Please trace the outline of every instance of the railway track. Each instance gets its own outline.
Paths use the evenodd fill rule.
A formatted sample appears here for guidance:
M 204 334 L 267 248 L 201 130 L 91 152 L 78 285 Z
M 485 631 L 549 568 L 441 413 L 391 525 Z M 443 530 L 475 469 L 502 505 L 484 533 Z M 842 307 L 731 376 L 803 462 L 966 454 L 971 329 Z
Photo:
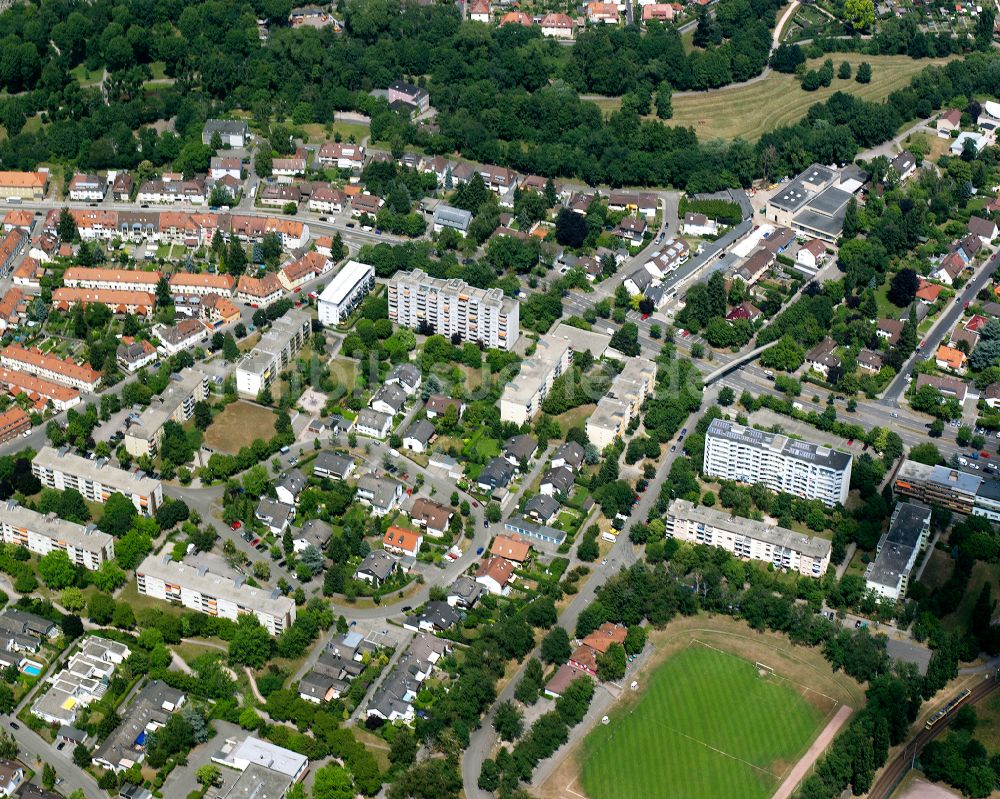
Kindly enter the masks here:
M 943 733 L 949 726 L 955 714 L 949 714 L 930 728 L 922 728 L 903 750 L 896 755 L 876 781 L 867 795 L 867 799 L 888 799 L 894 790 L 909 771 L 915 759 L 927 744 Z M 962 704 L 975 704 L 988 696 L 1000 686 L 1000 681 L 989 677 L 972 689 L 970 695 Z

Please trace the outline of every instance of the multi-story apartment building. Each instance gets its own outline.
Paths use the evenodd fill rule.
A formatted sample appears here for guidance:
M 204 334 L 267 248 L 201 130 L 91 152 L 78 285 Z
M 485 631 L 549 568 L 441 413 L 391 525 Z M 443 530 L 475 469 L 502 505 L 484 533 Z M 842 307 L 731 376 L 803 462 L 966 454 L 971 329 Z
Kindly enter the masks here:
M 63 286 L 77 288 L 109 290 L 154 292 L 163 274 L 157 271 L 148 271 L 120 269 L 90 268 L 86 267 L 72 266 L 65 270 L 63 276 Z
M 151 180 L 140 185 L 137 197 L 137 201 L 141 204 L 166 204 L 185 203 L 197 205 L 205 204 L 206 198 L 206 190 L 203 180 Z
M 109 465 L 107 459 L 92 460 L 72 453 L 65 447 L 58 450 L 50 446 L 44 446 L 32 461 L 32 473 L 39 479 L 43 486 L 60 490 L 75 489 L 87 500 L 104 504 L 113 493 L 119 492 L 129 499 L 140 512 L 146 515 L 154 515 L 163 501 L 162 485 L 160 481 L 138 473 L 134 473 Z
M 270 385 L 280 372 L 290 364 L 295 354 L 301 350 L 311 331 L 311 317 L 303 311 L 291 310 L 273 323 L 271 330 L 264 335 L 248 357 L 241 362 L 236 368 L 237 389 L 240 394 L 256 397 L 263 388 Z
M 353 310 L 375 286 L 375 275 L 373 266 L 350 260 L 341 269 L 330 282 L 320 295 L 318 301 L 318 320 L 325 325 L 337 325 L 350 314 Z
M 65 551 L 71 562 L 92 571 L 97 569 L 105 562 L 114 558 L 114 537 L 99 530 L 93 524 L 85 526 L 61 519 L 53 514 L 46 515 L 22 506 L 13 500 L 8 500 L 0 506 L 0 533 L 4 542 L 26 547 L 29 551 L 42 555 L 58 550 Z
M 616 439 L 623 437 L 631 422 L 638 416 L 641 406 L 654 388 L 656 377 L 656 365 L 648 359 L 639 357 L 628 360 L 622 372 L 614 378 L 607 394 L 599 400 L 594 412 L 587 420 L 586 428 L 589 439 L 598 449 L 602 449 Z
M 158 397 L 154 397 L 151 403 L 140 415 L 138 421 L 130 425 L 125 433 L 123 443 L 126 450 L 134 457 L 155 454 L 163 438 L 163 427 L 168 420 L 182 424 L 193 416 L 196 403 L 207 398 L 209 391 L 209 381 L 207 375 L 197 369 L 191 368 L 180 374 L 173 375 L 171 382 Z
M 931 512 L 929 508 L 906 502 L 900 502 L 892 513 L 889 529 L 879 541 L 875 560 L 870 563 L 865 571 L 866 587 L 887 599 L 896 600 L 905 595 L 910 574 L 916 563 L 920 552 L 927 547 L 930 535 Z
M 290 292 L 297 290 L 309 281 L 332 270 L 335 262 L 317 251 L 311 251 L 299 258 L 286 264 L 277 274 L 277 278 L 284 289 Z
M 235 621 L 243 614 L 253 614 L 271 635 L 277 635 L 289 628 L 296 618 L 295 602 L 276 589 L 270 591 L 249 586 L 242 575 L 235 580 L 211 573 L 205 566 L 196 568 L 174 561 L 170 557 L 150 554 L 136 570 L 137 587 L 140 594 L 167 601 L 179 603 L 185 607 L 205 614 Z
M 94 370 L 88 365 L 79 365 L 72 361 L 62 359 L 55 356 L 46 355 L 35 349 L 29 349 L 18 343 L 13 343 L 0 350 L 0 367 L 38 377 L 82 391 L 95 391 L 101 379 L 101 373 Z
M 542 337 L 537 343 L 535 353 L 521 364 L 520 372 L 505 386 L 500 403 L 500 412 L 502 421 L 510 421 L 519 425 L 533 418 L 538 412 L 545 397 L 551 389 L 553 382 L 571 365 L 573 349 L 569 339 L 559 335 L 550 334 Z
M 511 350 L 519 336 L 519 302 L 506 296 L 497 288 L 486 290 L 472 287 L 459 278 L 445 279 L 431 277 L 421 270 L 395 274 L 388 283 L 389 320 L 405 327 L 424 330 L 448 337 L 457 334 L 462 341 L 480 342 L 487 347 Z
M 364 164 L 365 154 L 365 148 L 361 145 L 345 143 L 327 142 L 320 147 L 317 154 L 317 161 L 323 166 L 345 169 L 361 168 Z
M 830 506 L 847 501 L 853 456 L 827 447 L 751 428 L 721 419 L 714 419 L 710 425 L 705 438 L 704 471 L 706 475 L 749 484 L 762 483 L 773 491 L 785 492 L 807 499 L 818 499 Z
M 152 316 L 155 303 L 155 295 L 145 291 L 129 291 L 110 289 L 63 288 L 56 288 L 52 294 L 53 307 L 61 311 L 68 311 L 78 304 L 85 307 L 92 304 L 106 305 L 115 315 L 131 314 L 147 318 Z
M 790 530 L 756 520 L 736 517 L 724 512 L 694 504 L 678 497 L 671 502 L 665 519 L 667 535 L 683 541 L 720 547 L 741 558 L 772 563 L 776 568 L 789 570 L 811 577 L 818 578 L 824 575 L 830 563 L 831 544 L 828 540 L 803 535 Z

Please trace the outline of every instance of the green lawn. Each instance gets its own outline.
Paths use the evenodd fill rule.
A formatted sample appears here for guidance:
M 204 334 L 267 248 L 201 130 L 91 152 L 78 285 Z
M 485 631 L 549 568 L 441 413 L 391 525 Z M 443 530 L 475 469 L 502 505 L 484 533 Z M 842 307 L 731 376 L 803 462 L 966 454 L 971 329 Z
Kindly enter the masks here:
M 620 797 L 669 797 L 673 799 L 703 799 L 707 797 L 739 797 L 743 799 L 765 799 L 773 793 L 781 778 L 802 754 L 822 724 L 822 714 L 799 694 L 794 685 L 775 677 L 761 678 L 752 663 L 736 656 L 695 643 L 670 658 L 652 674 L 642 697 L 633 705 L 618 709 L 608 725 L 599 725 L 585 738 L 580 781 L 589 799 L 616 799 Z

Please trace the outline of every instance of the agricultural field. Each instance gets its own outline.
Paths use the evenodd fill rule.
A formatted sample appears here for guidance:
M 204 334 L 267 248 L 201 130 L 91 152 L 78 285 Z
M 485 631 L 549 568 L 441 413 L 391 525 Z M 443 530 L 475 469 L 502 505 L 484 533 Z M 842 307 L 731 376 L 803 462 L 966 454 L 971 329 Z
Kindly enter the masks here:
M 819 729 L 824 714 L 805 700 L 793 686 L 767 672 L 763 677 L 752 662 L 703 644 L 693 643 L 654 672 L 642 699 L 627 715 L 618 714 L 609 725 L 597 727 L 585 743 L 586 757 L 580 780 L 590 799 L 611 799 L 620 795 L 673 797 L 738 796 L 750 799 L 769 797 Z
M 257 438 L 268 440 L 274 435 L 274 423 L 276 415 L 274 411 L 248 402 L 238 401 L 230 404 L 217 416 L 205 432 L 204 444 L 213 450 L 229 454 L 236 454 L 242 447 L 250 445 Z

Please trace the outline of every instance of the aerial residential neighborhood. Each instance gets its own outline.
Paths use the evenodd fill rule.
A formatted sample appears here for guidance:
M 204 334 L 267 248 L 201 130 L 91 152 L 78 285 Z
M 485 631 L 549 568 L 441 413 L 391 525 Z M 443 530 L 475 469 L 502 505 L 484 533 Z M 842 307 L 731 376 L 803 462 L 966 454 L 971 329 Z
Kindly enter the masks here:
M 0 118 L 0 793 L 22 799 L 618 799 L 623 796 L 740 799 L 956 799 L 1000 792 L 1000 40 L 996 4 L 855 0 L 849 3 L 595 2 L 369 0 L 280 8 L 272 4 L 28 3 L 5 4 Z

